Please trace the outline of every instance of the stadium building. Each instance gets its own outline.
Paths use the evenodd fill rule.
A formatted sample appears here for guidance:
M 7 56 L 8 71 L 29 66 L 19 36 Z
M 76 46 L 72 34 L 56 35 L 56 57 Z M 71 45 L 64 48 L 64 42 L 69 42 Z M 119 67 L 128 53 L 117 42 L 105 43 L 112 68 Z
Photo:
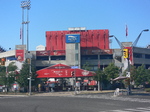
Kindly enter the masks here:
M 91 68 L 92 71 L 96 71 L 99 68 L 103 69 L 111 63 L 113 63 L 124 71 L 127 67 L 127 60 L 123 57 L 123 53 L 124 49 L 128 49 L 128 54 L 130 63 L 135 66 L 141 66 L 143 63 L 147 69 L 150 67 L 150 51 L 149 47 L 144 48 L 136 47 L 132 45 L 132 42 L 123 42 L 120 44 L 124 47 L 116 49 L 111 49 L 109 45 L 110 43 L 109 29 L 91 30 L 87 30 L 84 28 L 80 27 L 78 28 L 70 28 L 66 31 L 46 31 L 46 46 L 41 45 L 37 46 L 35 51 L 27 51 L 26 49 L 26 45 L 16 45 L 16 49 L 7 51 L 3 50 L 0 54 L 1 64 L 6 66 L 12 61 L 18 62 L 16 61 L 18 60 L 22 62 L 27 58 L 31 58 L 32 62 L 32 63 L 36 68 L 38 70 L 44 69 L 44 68 L 57 65 L 57 64 L 61 64 L 72 67 L 70 68 L 73 69 L 85 69 L 82 67 L 86 64 L 89 64 Z M 21 67 L 20 65 L 17 66 Z M 42 74 L 37 74 L 40 75 Z M 46 76 L 49 77 L 51 76 Z

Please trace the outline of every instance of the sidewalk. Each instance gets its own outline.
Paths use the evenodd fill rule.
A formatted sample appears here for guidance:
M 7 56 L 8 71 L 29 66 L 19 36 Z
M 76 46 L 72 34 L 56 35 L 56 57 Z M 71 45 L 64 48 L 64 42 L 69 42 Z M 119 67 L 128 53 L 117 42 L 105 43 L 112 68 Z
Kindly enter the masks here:
M 78 91 L 80 92 L 76 91 L 77 92 L 73 91 L 68 91 L 52 92 L 32 92 L 32 95 L 30 96 L 68 96 L 83 95 L 99 95 L 97 96 L 103 95 L 112 96 L 114 95 L 114 91 L 116 90 L 108 90 L 96 91 L 92 91 L 88 90 L 90 91 Z M 131 97 L 142 96 L 140 97 L 145 96 L 150 96 L 150 93 L 144 92 L 146 91 L 136 90 L 132 90 L 132 91 L 131 95 L 121 94 L 117 97 Z M 18 93 L 18 91 L 15 95 L 15 93 L 0 93 L 0 97 L 7 96 L 29 96 L 29 94 L 27 93 Z
M 73 91 L 69 91 L 59 92 L 54 92 L 42 93 L 38 93 L 33 96 L 66 96 L 79 95 L 85 95 L 94 94 L 98 94 L 111 93 L 113 94 L 114 90 L 107 90 L 105 91 L 75 91 L 77 92 Z

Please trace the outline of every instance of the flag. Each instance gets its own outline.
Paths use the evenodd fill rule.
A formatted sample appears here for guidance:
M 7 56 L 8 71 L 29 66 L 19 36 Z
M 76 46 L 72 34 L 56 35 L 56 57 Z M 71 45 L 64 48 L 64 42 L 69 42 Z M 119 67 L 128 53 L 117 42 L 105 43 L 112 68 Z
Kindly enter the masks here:
M 128 36 L 128 28 L 126 24 L 126 36 Z

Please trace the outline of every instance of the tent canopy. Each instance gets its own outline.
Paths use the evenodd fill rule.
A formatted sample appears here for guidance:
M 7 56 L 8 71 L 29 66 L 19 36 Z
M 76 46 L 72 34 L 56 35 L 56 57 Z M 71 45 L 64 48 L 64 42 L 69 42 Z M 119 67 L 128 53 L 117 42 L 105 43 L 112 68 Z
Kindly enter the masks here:
M 95 72 L 85 70 L 81 69 L 72 69 L 70 66 L 62 64 L 57 64 L 52 66 L 36 71 L 37 77 L 38 78 L 62 78 L 77 77 L 85 77 L 94 76 L 95 74 Z
M 114 81 L 127 79 L 129 77 L 124 76 L 120 76 L 114 79 L 112 80 Z

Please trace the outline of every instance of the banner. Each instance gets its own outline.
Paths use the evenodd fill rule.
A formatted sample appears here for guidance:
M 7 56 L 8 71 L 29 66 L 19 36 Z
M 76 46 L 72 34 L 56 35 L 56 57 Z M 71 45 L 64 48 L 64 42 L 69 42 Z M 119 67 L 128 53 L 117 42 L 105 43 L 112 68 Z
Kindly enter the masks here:
M 20 62 L 24 61 L 24 50 L 16 50 L 16 55 L 17 61 L 21 61 Z

